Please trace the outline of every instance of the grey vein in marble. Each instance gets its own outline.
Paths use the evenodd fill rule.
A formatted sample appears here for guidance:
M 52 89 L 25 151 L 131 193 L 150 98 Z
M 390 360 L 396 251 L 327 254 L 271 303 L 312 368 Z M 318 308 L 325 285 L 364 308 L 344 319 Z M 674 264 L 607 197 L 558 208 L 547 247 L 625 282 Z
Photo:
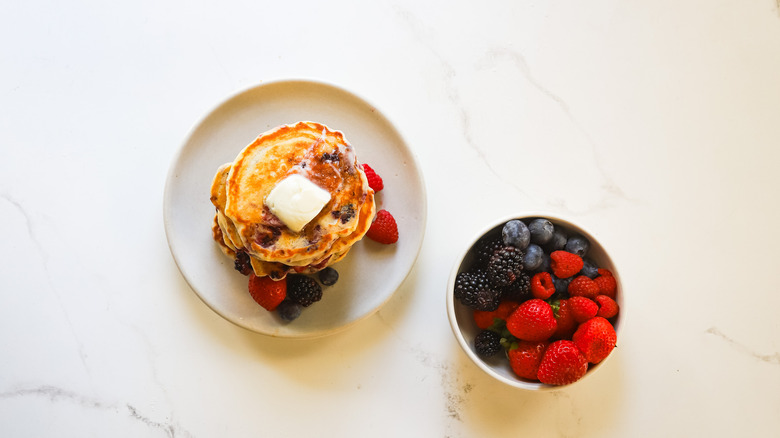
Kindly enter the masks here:
M 553 101 L 569 121 L 582 136 L 590 147 L 596 168 L 603 179 L 602 188 L 604 196 L 599 202 L 591 206 L 591 210 L 599 210 L 610 205 L 609 200 L 615 198 L 630 199 L 612 179 L 602 166 L 597 145 L 589 133 L 575 117 L 564 99 L 543 85 L 532 72 L 524 56 L 520 53 L 504 48 L 494 48 L 486 51 L 486 57 L 477 62 L 477 68 L 485 68 L 494 64 L 498 59 L 503 58 L 510 60 L 522 75 L 524 79 L 543 95 Z M 564 201 L 559 201 L 559 207 L 571 211 Z
M 76 392 L 49 385 L 42 385 L 37 387 L 17 389 L 4 392 L 0 392 L 0 399 L 11 400 L 26 397 L 40 397 L 48 399 L 51 403 L 69 403 L 86 409 L 112 411 L 120 413 L 123 409 L 127 411 L 128 417 L 134 421 L 140 422 L 153 429 L 159 430 L 165 433 L 169 438 L 182 437 L 192 437 L 193 435 L 176 424 L 172 423 L 165 423 L 157 422 L 141 414 L 137 408 L 129 404 L 122 405 L 83 395 Z
M 89 369 L 87 362 L 85 349 L 83 344 L 77 335 L 75 329 L 61 297 L 54 285 L 49 268 L 49 260 L 48 255 L 38 237 L 31 216 L 22 204 L 6 193 L 1 193 L 0 199 L 3 199 L 13 206 L 24 218 L 28 235 L 32 244 L 36 249 L 42 261 L 41 265 L 44 271 L 46 280 L 49 287 L 56 297 L 58 305 L 64 316 L 66 322 L 76 344 L 78 353 L 83 366 L 86 373 L 89 374 Z
M 705 333 L 713 335 L 721 339 L 738 351 L 742 353 L 755 358 L 763 362 L 774 365 L 780 365 L 780 353 L 768 354 L 760 354 L 748 348 L 741 343 L 723 333 L 716 327 L 710 327 Z
M 505 179 L 492 165 L 485 154 L 476 142 L 475 142 L 471 133 L 471 122 L 469 113 L 462 103 L 462 99 L 457 87 L 454 83 L 454 79 L 456 72 L 450 63 L 434 48 L 434 44 L 428 39 L 424 31 L 424 27 L 416 17 L 408 11 L 403 9 L 396 5 L 395 7 L 396 13 L 410 29 L 412 34 L 422 47 L 428 50 L 439 63 L 442 71 L 443 82 L 445 91 L 449 100 L 458 111 L 462 136 L 471 149 L 475 152 L 486 167 L 497 179 L 511 186 L 520 194 L 525 194 L 521 187 L 512 182 Z

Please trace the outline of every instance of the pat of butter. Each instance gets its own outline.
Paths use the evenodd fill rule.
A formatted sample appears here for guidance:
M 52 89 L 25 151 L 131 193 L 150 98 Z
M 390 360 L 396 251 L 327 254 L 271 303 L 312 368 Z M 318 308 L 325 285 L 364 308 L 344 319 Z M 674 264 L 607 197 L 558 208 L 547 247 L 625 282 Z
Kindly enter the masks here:
M 266 197 L 265 203 L 272 213 L 278 217 L 286 226 L 295 232 L 298 232 L 315 217 L 330 200 L 330 193 L 316 185 L 305 177 L 298 174 L 293 174 L 280 181 Z

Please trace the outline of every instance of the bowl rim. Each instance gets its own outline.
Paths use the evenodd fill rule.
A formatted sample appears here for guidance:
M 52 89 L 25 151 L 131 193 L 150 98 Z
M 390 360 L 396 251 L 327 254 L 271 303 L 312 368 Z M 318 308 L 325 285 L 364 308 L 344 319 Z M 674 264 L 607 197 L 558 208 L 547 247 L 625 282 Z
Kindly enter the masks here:
M 615 326 L 616 336 L 619 342 L 625 318 L 625 307 L 623 297 L 623 288 L 617 267 L 606 249 L 601 242 L 591 231 L 569 218 L 553 212 L 538 210 L 514 213 L 504 216 L 479 229 L 458 253 L 452 267 L 447 284 L 446 302 L 447 314 L 451 329 L 460 347 L 475 365 L 488 375 L 501 382 L 516 388 L 534 391 L 551 391 L 569 388 L 585 379 L 592 374 L 614 355 L 609 355 L 598 364 L 590 365 L 587 374 L 577 381 L 570 384 L 557 386 L 523 380 L 519 378 L 510 379 L 498 373 L 488 364 L 483 361 L 472 349 L 469 341 L 465 338 L 457 320 L 455 307 L 457 303 L 453 294 L 455 280 L 463 264 L 464 259 L 479 239 L 499 226 L 513 219 L 546 218 L 563 224 L 581 234 L 592 242 L 596 242 L 603 251 L 604 255 L 618 286 L 618 292 L 617 300 L 620 310 L 618 322 Z

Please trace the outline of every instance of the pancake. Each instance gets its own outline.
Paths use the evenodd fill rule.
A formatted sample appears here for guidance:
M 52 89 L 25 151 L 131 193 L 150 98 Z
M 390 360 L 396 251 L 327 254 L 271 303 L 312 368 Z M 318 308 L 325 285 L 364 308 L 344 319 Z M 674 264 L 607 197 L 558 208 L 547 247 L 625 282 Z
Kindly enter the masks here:
M 222 248 L 226 255 L 234 257 L 237 252 L 247 252 L 256 275 L 283 278 L 288 272 L 313 273 L 342 259 L 353 244 L 362 239 L 373 220 L 376 210 L 373 192 L 351 146 L 340 131 L 334 131 L 321 124 L 312 122 L 299 122 L 292 125 L 284 125 L 264 133 L 241 151 L 233 162 L 220 166 L 212 182 L 211 201 L 216 208 L 214 238 Z M 294 174 L 302 176 L 329 193 L 330 199 L 314 218 L 297 233 L 288 227 L 266 207 L 266 197 L 279 182 Z

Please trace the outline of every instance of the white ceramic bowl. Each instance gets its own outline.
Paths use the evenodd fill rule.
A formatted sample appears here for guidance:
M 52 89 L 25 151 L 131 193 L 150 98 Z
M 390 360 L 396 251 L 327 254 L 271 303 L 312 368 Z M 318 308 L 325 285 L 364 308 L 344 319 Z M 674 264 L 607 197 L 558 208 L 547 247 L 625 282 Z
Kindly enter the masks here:
M 563 226 L 569 234 L 578 233 L 587 238 L 591 244 L 587 257 L 591 258 L 599 267 L 611 270 L 617 282 L 617 300 L 620 310 L 613 324 L 620 344 L 622 322 L 625 317 L 624 292 L 617 269 L 602 245 L 591 233 L 571 221 L 549 213 L 529 213 L 504 218 L 493 223 L 478 233 L 466 246 L 457 259 L 448 281 L 446 299 L 447 314 L 455 337 L 465 353 L 481 370 L 501 382 L 514 387 L 529 390 L 547 390 L 567 387 L 572 385 L 552 386 L 520 378 L 514 374 L 505 355 L 500 353 L 488 359 L 481 359 L 474 350 L 473 339 L 480 330 L 473 319 L 473 310 L 463 305 L 453 297 L 456 277 L 459 273 L 467 270 L 473 262 L 473 245 L 485 236 L 500 236 L 504 224 L 509 220 L 518 219 L 546 218 L 556 226 Z M 586 375 L 575 383 L 580 382 L 591 375 L 616 353 L 614 349 L 609 356 L 598 364 L 590 365 Z

